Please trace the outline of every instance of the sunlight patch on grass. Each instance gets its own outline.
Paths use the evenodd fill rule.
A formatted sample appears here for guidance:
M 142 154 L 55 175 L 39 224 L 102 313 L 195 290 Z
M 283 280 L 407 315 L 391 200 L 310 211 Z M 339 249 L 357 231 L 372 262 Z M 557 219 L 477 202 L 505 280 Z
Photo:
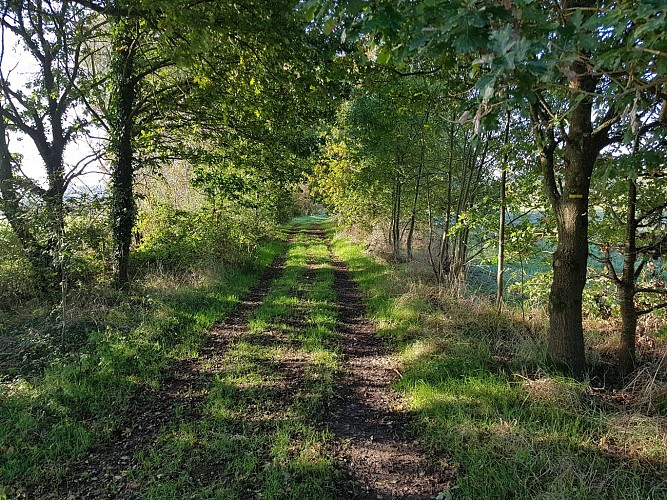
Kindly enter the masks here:
M 334 250 L 347 264 L 365 295 L 367 314 L 378 326 L 378 332 L 396 346 L 402 363 L 402 377 L 395 385 L 405 396 L 421 439 L 436 457 L 454 464 L 460 474 L 452 493 L 461 498 L 547 498 L 552 499 L 667 498 L 667 464 L 664 421 L 655 417 L 636 415 L 631 419 L 623 410 L 596 406 L 587 384 L 566 379 L 550 372 L 543 343 L 543 326 L 512 311 L 499 316 L 490 304 L 439 296 L 413 276 L 409 265 L 385 265 L 365 255 L 362 248 L 342 238 L 335 238 Z

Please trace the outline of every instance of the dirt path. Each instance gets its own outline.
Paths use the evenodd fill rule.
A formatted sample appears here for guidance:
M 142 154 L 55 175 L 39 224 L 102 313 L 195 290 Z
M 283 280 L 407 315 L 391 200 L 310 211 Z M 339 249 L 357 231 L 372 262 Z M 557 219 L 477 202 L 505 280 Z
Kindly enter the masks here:
M 399 376 L 397 360 L 377 336 L 374 325 L 364 318 L 363 297 L 345 264 L 332 255 L 339 312 L 338 330 L 341 336 L 341 349 L 346 359 L 340 395 L 335 411 L 328 425 L 335 436 L 335 454 L 351 479 L 353 486 L 348 492 L 350 497 L 379 499 L 396 498 L 422 499 L 433 498 L 447 487 L 452 478 L 445 468 L 428 460 L 424 451 L 407 429 L 409 423 L 400 396 L 389 387 Z
M 91 451 L 75 463 L 69 465 L 63 480 L 57 486 L 45 485 L 42 490 L 33 491 L 29 498 L 89 499 L 112 498 L 132 499 L 140 497 L 147 485 L 136 482 L 141 452 L 154 448 L 158 436 L 174 422 L 196 422 L 205 418 L 205 401 L 215 382 L 242 360 L 235 358 L 234 349 L 240 342 L 255 346 L 275 347 L 282 354 L 263 368 L 272 371 L 275 387 L 246 402 L 234 435 L 272 430 L 284 419 L 294 419 L 294 402 L 311 390 L 319 375 L 312 371 L 311 361 L 285 331 L 270 328 L 252 332 L 248 321 L 272 295 L 272 290 L 289 269 L 284 255 L 268 269 L 257 284 L 222 323 L 213 328 L 198 357 L 176 364 L 157 392 L 147 392 L 137 397 L 113 441 Z M 323 404 L 332 410 L 324 417 L 297 413 L 297 419 L 322 430 L 329 429 L 334 437 L 323 451 L 334 459 L 332 465 L 338 470 L 323 491 L 324 495 L 335 498 L 391 498 L 420 499 L 433 498 L 449 485 L 452 478 L 447 469 L 427 460 L 424 451 L 408 432 L 408 416 L 402 408 L 401 397 L 389 387 L 399 374 L 396 360 L 375 333 L 374 325 L 364 318 L 362 296 L 347 267 L 331 253 L 329 246 L 338 321 L 335 329 L 340 336 L 338 346 L 342 363 L 336 396 Z M 292 333 L 302 331 L 308 322 L 307 297 L 298 298 L 316 279 L 318 269 L 309 258 L 297 273 L 301 290 L 292 290 L 297 303 L 291 316 L 280 319 Z M 221 480 L 220 473 L 227 465 L 223 456 L 212 456 L 194 470 L 185 472 L 190 483 L 205 489 Z M 329 245 L 328 236 L 317 225 L 301 231 L 301 237 Z M 260 486 L 249 476 L 238 487 L 250 498 L 262 495 Z M 296 493 L 282 492 L 286 498 L 300 498 Z M 297 233 L 296 228 L 290 236 L 290 243 Z
M 275 279 L 281 275 L 285 260 L 284 255 L 275 260 L 265 271 L 259 281 L 237 305 L 223 322 L 212 329 L 197 358 L 180 362 L 173 367 L 171 372 L 163 381 L 159 391 L 142 393 L 131 403 L 130 410 L 113 441 L 90 451 L 74 464 L 70 464 L 64 477 L 53 494 L 53 485 L 46 485 L 31 494 L 29 498 L 84 499 L 119 498 L 130 499 L 138 497 L 141 487 L 128 479 L 137 464 L 137 455 L 151 444 L 162 429 L 174 420 L 174 414 L 178 410 L 181 419 L 196 419 L 207 389 L 224 359 L 224 355 L 230 344 L 247 330 L 247 320 L 251 313 L 261 305 Z

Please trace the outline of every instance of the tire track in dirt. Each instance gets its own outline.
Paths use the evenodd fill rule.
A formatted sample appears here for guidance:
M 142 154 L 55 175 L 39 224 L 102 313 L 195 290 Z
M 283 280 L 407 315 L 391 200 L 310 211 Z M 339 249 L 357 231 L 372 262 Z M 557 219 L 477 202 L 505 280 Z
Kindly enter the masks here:
M 178 408 L 181 420 L 192 420 L 198 417 L 211 382 L 222 369 L 226 353 L 230 346 L 248 330 L 248 318 L 262 303 L 269 291 L 273 282 L 282 275 L 286 258 L 283 252 L 263 273 L 258 282 L 236 305 L 221 323 L 212 328 L 197 358 L 180 361 L 172 366 L 170 373 L 163 381 L 158 391 L 144 391 L 134 398 L 117 431 L 113 441 L 91 450 L 74 463 L 68 464 L 66 474 L 57 485 L 44 485 L 29 494 L 29 498 L 85 499 L 117 498 L 132 499 L 139 497 L 141 486 L 131 482 L 128 477 L 138 464 L 138 454 L 149 447 L 164 428 L 174 421 Z M 291 243 L 295 233 L 293 229 L 288 235 L 287 244 Z
M 364 317 L 363 297 L 346 264 L 331 253 L 335 280 L 334 285 L 338 298 L 338 331 L 341 336 L 341 351 L 344 358 L 342 379 L 335 411 L 327 424 L 335 437 L 333 452 L 351 482 L 344 498 L 382 499 L 393 498 L 416 499 L 432 499 L 451 485 L 453 474 L 447 467 L 428 460 L 426 452 L 408 431 L 409 417 L 404 411 L 401 397 L 390 386 L 399 376 L 397 360 L 376 334 L 374 325 Z
M 400 410 L 401 398 L 389 386 L 398 376 L 396 360 L 375 333 L 373 324 L 365 319 L 362 296 L 346 265 L 331 253 L 338 313 L 337 330 L 341 337 L 339 349 L 344 359 L 339 390 L 331 412 L 318 427 L 328 427 L 334 436 L 330 451 L 348 480 L 336 487 L 335 498 L 433 498 L 451 483 L 452 472 L 427 460 L 425 452 L 406 431 L 408 416 Z M 231 361 L 225 355 L 240 338 L 282 346 L 288 350 L 275 367 L 282 375 L 282 404 L 287 406 L 303 384 L 303 370 L 308 361 L 290 347 L 292 342 L 280 331 L 265 332 L 262 339 L 249 331 L 249 320 L 268 295 L 273 284 L 283 274 L 286 258 L 285 253 L 268 268 L 258 282 L 222 323 L 212 329 L 197 358 L 176 363 L 158 391 L 142 393 L 135 398 L 114 440 L 89 452 L 82 458 L 69 466 L 63 480 L 57 485 L 31 492 L 29 498 L 51 498 L 86 499 L 115 498 L 132 499 L 140 496 L 143 485 L 132 482 L 133 471 L 138 467 L 138 455 L 151 447 L 164 428 L 180 419 L 192 421 L 202 416 L 205 399 L 212 382 Z M 214 480 L 217 466 L 214 461 L 191 478 L 199 485 Z M 319 239 L 330 246 L 329 238 L 319 226 L 301 230 L 306 237 Z M 305 310 L 287 322 L 294 331 L 304 327 Z M 303 280 L 313 280 L 313 267 L 310 261 L 304 271 Z M 293 229 L 288 240 L 292 242 L 297 229 Z

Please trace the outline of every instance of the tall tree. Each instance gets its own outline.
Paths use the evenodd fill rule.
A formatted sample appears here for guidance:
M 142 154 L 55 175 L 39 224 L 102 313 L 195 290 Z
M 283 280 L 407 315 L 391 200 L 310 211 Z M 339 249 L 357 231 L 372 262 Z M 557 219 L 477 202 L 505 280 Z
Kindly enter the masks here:
M 117 288 L 124 288 L 129 282 L 129 256 L 132 233 L 136 218 L 136 207 L 133 188 L 135 172 L 134 156 L 135 120 L 138 79 L 135 60 L 140 40 L 137 21 L 130 18 L 123 19 L 119 15 L 114 21 L 112 32 L 111 55 L 111 92 L 108 111 L 109 135 L 109 152 L 111 157 L 110 202 L 110 211 L 114 248 L 114 280 Z
M 594 180 L 595 204 L 602 209 L 602 216 L 595 217 L 593 228 L 596 239 L 602 251 L 600 256 L 593 256 L 605 265 L 607 276 L 616 287 L 622 323 L 620 332 L 619 367 L 621 374 L 626 375 L 635 369 L 637 325 L 640 317 L 667 306 L 667 287 L 660 271 L 660 259 L 667 254 L 667 233 L 665 229 L 667 222 L 667 193 L 665 165 L 665 154 L 661 134 L 649 134 L 642 138 L 638 133 L 629 152 L 619 148 L 602 160 L 600 169 Z
M 110 213 L 114 252 L 113 278 L 117 288 L 124 289 L 129 283 L 129 262 L 132 233 L 136 220 L 136 206 L 134 188 L 134 180 L 137 167 L 137 137 L 140 133 L 139 120 L 148 116 L 147 122 L 155 118 L 156 100 L 164 97 L 163 87 L 151 81 L 153 87 L 141 94 L 142 82 L 149 76 L 154 76 L 162 69 L 173 64 L 174 51 L 165 50 L 158 26 L 161 22 L 171 30 L 176 8 L 169 2 L 129 2 L 122 0 L 98 1 L 90 0 L 72 0 L 87 10 L 97 13 L 105 20 L 108 52 L 108 65 L 101 65 L 98 69 L 109 82 L 108 95 L 104 95 L 95 102 L 91 99 L 83 100 L 89 109 L 103 124 L 108 135 L 107 150 L 111 173 L 109 185 L 110 195 Z M 148 101 L 155 109 L 146 112 Z M 170 102 L 172 106 L 179 104 L 177 100 Z M 174 49 L 173 44 L 167 44 L 169 49 Z
M 586 370 L 582 322 L 582 294 L 585 283 L 588 248 L 588 204 L 591 176 L 600 152 L 613 142 L 623 139 L 622 129 L 632 126 L 632 116 L 624 112 L 638 95 L 637 105 L 646 109 L 663 100 L 667 69 L 667 34 L 663 28 L 667 9 L 663 2 L 572 0 L 557 2 L 522 0 L 511 2 L 485 0 L 477 2 L 427 0 L 398 3 L 378 0 L 364 3 L 353 1 L 323 5 L 318 11 L 325 17 L 337 12 L 348 34 L 353 31 L 364 33 L 363 42 L 374 44 L 378 62 L 395 61 L 408 67 L 418 52 L 420 59 L 429 54 L 440 65 L 467 64 L 475 77 L 479 103 L 474 123 L 485 124 L 505 104 L 530 109 L 543 175 L 543 183 L 557 220 L 558 242 L 553 258 L 554 274 L 549 302 L 550 322 L 548 350 L 552 359 L 579 377 Z M 651 126 L 665 125 L 657 120 Z
M 313 65 L 308 69 L 295 55 L 314 52 L 315 47 L 304 42 L 300 50 L 292 50 L 308 37 L 305 20 L 299 19 L 298 2 L 270 2 L 211 0 L 202 2 L 194 0 L 183 5 L 169 0 L 139 2 L 75 0 L 81 4 L 107 17 L 111 24 L 111 93 L 106 113 L 112 168 L 110 188 L 112 196 L 112 223 L 115 242 L 115 279 L 117 286 L 122 287 L 128 283 L 128 261 L 132 229 L 136 217 L 132 184 L 136 168 L 148 166 L 149 162 L 182 157 L 215 159 L 215 142 L 237 146 L 244 140 L 269 143 L 279 137 L 281 144 L 292 142 L 289 148 L 300 149 L 298 134 L 281 134 L 276 131 L 298 126 L 290 119 L 298 115 L 287 107 L 295 101 L 294 90 L 299 86 L 299 97 L 305 97 L 315 92 L 303 92 L 303 83 L 315 91 L 321 84 L 321 65 L 311 57 L 305 60 Z M 183 140 L 184 130 L 195 131 L 203 140 Z M 283 162 L 275 162 L 276 172 Z
M 98 21 L 84 9 L 68 0 L 53 2 L 46 0 L 2 1 L 2 43 L 0 81 L 0 112 L 3 122 L 0 132 L 0 153 L 2 160 L 0 179 L 1 208 L 21 242 L 29 258 L 46 287 L 53 287 L 57 282 L 54 270 L 54 262 L 64 229 L 64 211 L 63 200 L 70 183 L 80 174 L 85 161 L 67 166 L 65 159 L 66 148 L 90 125 L 92 118 L 83 113 L 79 106 L 81 95 L 100 83 L 89 76 L 86 63 L 94 54 L 85 48 L 97 37 Z M 46 175 L 46 186 L 22 174 L 17 159 L 12 159 L 6 134 L 10 131 L 27 136 L 33 143 L 42 161 Z M 7 58 L 13 40 L 17 41 L 20 53 L 32 59 L 34 71 L 31 82 L 25 83 L 13 72 L 15 64 Z M 30 222 L 31 207 L 42 207 L 45 217 L 41 224 Z
M 366 173 L 373 181 L 385 184 L 390 194 L 390 207 L 388 239 L 391 245 L 393 258 L 399 261 L 402 257 L 402 248 L 404 239 L 408 259 L 412 259 L 414 233 L 417 222 L 417 214 L 428 157 L 428 148 L 433 136 L 433 130 L 429 121 L 434 109 L 434 85 L 417 77 L 370 85 L 367 89 L 355 93 L 350 103 L 345 125 L 350 136 L 358 145 L 359 155 L 365 159 Z
M 504 283 L 505 241 L 507 206 L 506 194 L 507 186 L 507 174 L 509 150 L 508 148 L 511 117 L 511 111 L 508 110 L 506 117 L 505 129 L 503 139 L 503 148 L 501 168 L 500 191 L 500 203 L 499 218 L 498 241 L 497 268 L 497 289 L 496 306 L 499 313 L 502 309 L 504 294 Z

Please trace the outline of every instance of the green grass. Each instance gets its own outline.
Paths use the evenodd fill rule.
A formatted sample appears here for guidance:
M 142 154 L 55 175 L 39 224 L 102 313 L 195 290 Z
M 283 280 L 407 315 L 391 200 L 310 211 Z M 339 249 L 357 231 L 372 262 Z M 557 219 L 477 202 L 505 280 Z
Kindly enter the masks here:
M 98 304 L 97 330 L 87 330 L 85 343 L 77 350 L 61 352 L 40 372 L 24 374 L 14 371 L 3 379 L 0 389 L 0 496 L 18 494 L 22 487 L 39 483 L 46 484 L 64 473 L 67 462 L 75 458 L 93 444 L 105 442 L 116 428 L 133 395 L 140 391 L 158 388 L 166 367 L 176 360 L 196 356 L 198 348 L 210 327 L 227 313 L 257 279 L 260 273 L 283 248 L 279 242 L 263 245 L 258 254 L 256 264 L 251 268 L 227 270 L 221 277 L 205 285 L 188 285 L 166 277 L 152 276 L 152 280 L 136 286 L 131 293 L 111 296 L 106 304 Z
M 457 468 L 458 477 L 451 494 L 461 498 L 582 498 L 667 498 L 667 435 L 661 418 L 607 404 L 591 395 L 587 384 L 565 379 L 551 372 L 545 361 L 543 338 L 529 325 L 521 322 L 515 314 L 499 316 L 489 304 L 435 298 L 430 288 L 419 281 L 410 265 L 388 266 L 368 257 L 360 247 L 338 237 L 334 242 L 334 250 L 348 265 L 365 294 L 368 315 L 378 326 L 378 333 L 394 344 L 402 359 L 402 377 L 396 386 L 404 395 L 415 418 L 415 428 L 429 451 Z
M 312 499 L 335 498 L 341 478 L 327 453 L 331 435 L 320 430 L 319 422 L 329 408 L 333 397 L 339 357 L 337 346 L 335 295 L 333 291 L 333 272 L 329 263 L 329 252 L 325 244 L 301 232 L 296 234 L 287 252 L 284 274 L 274 281 L 265 300 L 250 318 L 247 332 L 231 346 L 224 356 L 223 368 L 211 383 L 203 414 L 197 421 L 171 425 L 162 432 L 154 446 L 143 454 L 139 469 L 133 473 L 133 479 L 140 487 L 143 498 L 287 498 Z M 303 229 L 310 224 L 306 218 Z
M 395 387 L 403 393 L 418 432 L 429 451 L 456 469 L 457 480 L 450 494 L 458 498 L 667 498 L 667 438 L 663 418 L 618 406 L 592 394 L 587 384 L 559 377 L 546 365 L 542 331 L 510 311 L 501 317 L 485 303 L 437 297 L 411 265 L 388 266 L 367 256 L 360 247 L 337 237 L 332 248 L 346 262 L 366 296 L 367 315 L 377 324 L 379 334 L 401 354 L 403 375 Z M 340 360 L 333 278 L 328 245 L 306 233 L 312 223 L 323 223 L 333 232 L 333 226 L 322 218 L 298 218 L 293 242 L 287 250 L 284 274 L 276 279 L 261 306 L 251 315 L 248 331 L 227 349 L 221 369 L 212 377 L 200 416 L 188 419 L 186 409 L 176 408 L 173 422 L 160 432 L 155 442 L 140 453 L 139 466 L 127 477 L 144 499 L 185 498 L 340 498 L 342 478 L 327 453 L 333 436 L 322 430 L 322 419 L 331 409 Z M 221 281 L 209 286 L 185 285 L 165 277 L 145 283 L 127 296 L 109 296 L 97 321 L 102 327 L 88 333 L 80 349 L 56 353 L 49 365 L 29 376 L 19 370 L 2 379 L 0 399 L 0 486 L 0 498 L 18 496 L 17 486 L 50 482 L 63 474 L 68 463 L 92 445 L 106 441 L 118 428 L 119 418 L 137 391 L 158 390 L 167 365 L 179 359 L 195 357 L 208 328 L 228 311 L 257 278 L 261 269 L 285 247 L 265 245 L 256 268 L 228 272 Z M 105 494 L 118 495 L 110 481 Z

